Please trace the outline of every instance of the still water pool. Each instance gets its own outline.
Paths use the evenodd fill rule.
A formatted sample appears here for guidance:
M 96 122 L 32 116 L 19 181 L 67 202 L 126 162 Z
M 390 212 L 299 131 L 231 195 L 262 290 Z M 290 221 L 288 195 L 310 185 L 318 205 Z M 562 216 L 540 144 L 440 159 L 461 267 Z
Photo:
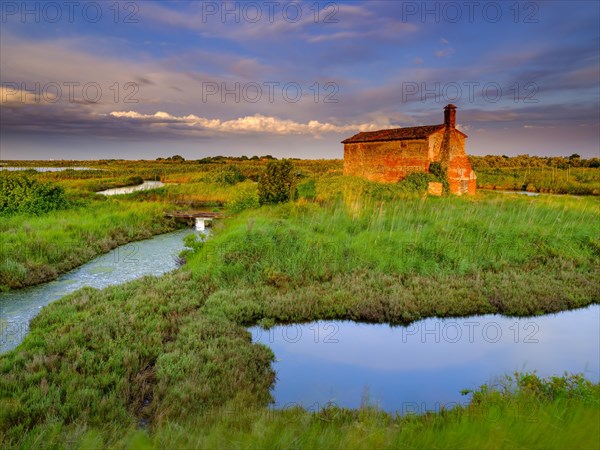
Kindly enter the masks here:
M 600 305 L 593 305 L 588 308 L 530 318 L 514 318 L 492 315 L 443 319 L 426 319 L 405 327 L 338 321 L 279 326 L 266 330 L 256 327 L 250 329 L 254 341 L 270 346 L 278 361 L 273 365 L 278 375 L 273 392 L 276 409 L 300 405 L 311 410 L 318 410 L 331 401 L 339 406 L 356 408 L 366 401 L 387 411 L 401 413 L 435 411 L 441 406 L 467 402 L 470 398 L 460 395 L 461 389 L 474 389 L 485 383 L 496 383 L 498 376 L 519 371 L 536 371 L 541 376 L 561 375 L 565 372 L 582 373 L 591 381 L 600 382 Z

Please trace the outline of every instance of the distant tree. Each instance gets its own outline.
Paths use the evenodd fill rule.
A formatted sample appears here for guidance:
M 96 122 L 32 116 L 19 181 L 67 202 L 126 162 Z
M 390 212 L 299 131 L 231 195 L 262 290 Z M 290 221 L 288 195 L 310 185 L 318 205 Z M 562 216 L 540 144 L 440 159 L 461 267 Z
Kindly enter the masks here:
M 587 160 L 586 161 L 586 167 L 593 168 L 599 168 L 600 166 L 600 158 L 591 158 Z
M 571 166 L 575 167 L 579 167 L 581 164 L 581 158 L 579 154 L 574 153 L 568 157 L 569 163 Z
M 267 164 L 265 171 L 260 177 L 258 186 L 259 200 L 261 204 L 272 204 L 286 202 L 294 197 L 295 190 L 296 178 L 293 172 L 294 167 L 291 161 L 285 159 L 280 161 L 272 161 Z
M 181 155 L 175 155 L 168 158 L 168 159 L 172 161 L 177 161 L 181 162 L 185 161 L 185 157 L 184 159 Z
M 257 156 L 255 155 L 251 157 L 250 160 L 255 161 L 261 159 Z

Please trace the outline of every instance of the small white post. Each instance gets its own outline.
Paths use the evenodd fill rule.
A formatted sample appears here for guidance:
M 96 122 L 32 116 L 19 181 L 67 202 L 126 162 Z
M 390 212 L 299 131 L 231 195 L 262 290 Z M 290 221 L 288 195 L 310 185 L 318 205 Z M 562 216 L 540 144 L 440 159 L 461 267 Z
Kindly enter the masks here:
M 204 231 L 205 229 L 205 223 L 203 218 L 197 217 L 195 220 L 196 230 L 200 231 Z

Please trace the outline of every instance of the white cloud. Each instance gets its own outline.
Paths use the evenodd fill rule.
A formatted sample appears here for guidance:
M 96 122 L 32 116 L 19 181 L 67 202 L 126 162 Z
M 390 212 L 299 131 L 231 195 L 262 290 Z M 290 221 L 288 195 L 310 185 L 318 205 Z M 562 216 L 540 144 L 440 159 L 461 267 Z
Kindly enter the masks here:
M 112 111 L 109 116 L 122 119 L 132 119 L 141 121 L 155 127 L 160 126 L 167 126 L 171 124 L 183 124 L 196 129 L 213 131 L 219 133 L 264 133 L 280 135 L 301 134 L 311 135 L 318 137 L 326 133 L 349 133 L 361 131 L 374 131 L 386 126 L 382 124 L 370 123 L 339 125 L 328 123 L 323 123 L 316 120 L 311 120 L 306 123 L 302 123 L 259 114 L 237 118 L 232 120 L 209 119 L 194 115 L 176 116 L 160 111 L 153 114 L 145 114 L 134 111 Z

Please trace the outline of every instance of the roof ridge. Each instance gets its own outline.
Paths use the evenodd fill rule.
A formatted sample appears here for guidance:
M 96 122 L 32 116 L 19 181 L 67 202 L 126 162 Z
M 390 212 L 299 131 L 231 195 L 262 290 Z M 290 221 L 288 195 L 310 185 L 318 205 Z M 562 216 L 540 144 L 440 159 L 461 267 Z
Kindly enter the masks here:
M 341 143 L 354 143 L 380 141 L 419 139 L 424 138 L 437 131 L 445 127 L 445 124 L 437 124 L 435 125 L 426 125 L 411 127 L 402 127 L 372 131 L 360 132 L 345 140 Z

